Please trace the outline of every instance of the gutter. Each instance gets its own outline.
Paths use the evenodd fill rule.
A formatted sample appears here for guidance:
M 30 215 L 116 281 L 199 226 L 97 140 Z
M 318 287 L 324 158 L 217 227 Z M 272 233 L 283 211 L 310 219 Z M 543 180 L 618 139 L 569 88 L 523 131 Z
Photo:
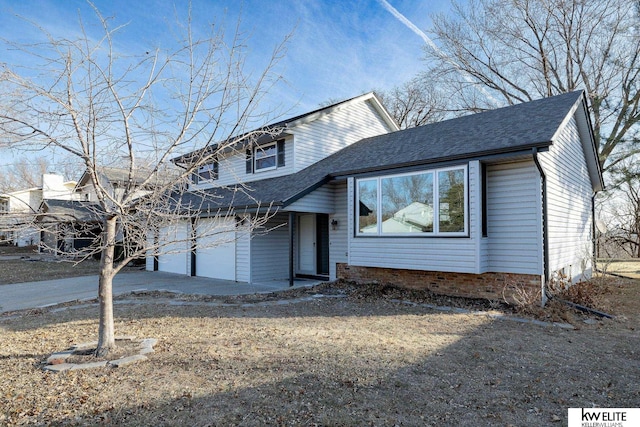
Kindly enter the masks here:
M 423 169 L 424 166 L 437 165 L 459 164 L 468 162 L 472 160 L 481 160 L 501 158 L 506 158 L 520 155 L 525 156 L 531 153 L 531 149 L 535 149 L 538 152 L 548 151 L 549 142 L 538 142 L 540 143 L 528 144 L 515 150 L 506 150 L 502 149 L 471 153 L 464 153 L 457 155 L 419 160 L 389 165 L 377 165 L 364 168 L 344 170 L 330 173 L 330 179 L 343 179 L 357 175 L 364 177 L 371 175 L 377 175 L 382 171 L 393 171 L 399 169 L 410 171 Z
M 534 162 L 540 174 L 542 185 L 542 230 L 543 252 L 543 261 L 544 277 L 542 285 L 542 305 L 545 306 L 547 299 L 547 293 L 546 288 L 550 277 L 549 270 L 549 253 L 548 230 L 548 212 L 547 189 L 547 183 L 546 176 L 538 158 L 538 148 L 533 146 L 532 153 Z
M 591 213 L 592 217 L 591 221 L 592 249 L 592 268 L 595 272 L 597 269 L 597 258 L 599 254 L 597 252 L 597 239 L 598 239 L 596 227 L 595 204 L 595 200 L 597 193 L 593 191 L 591 198 Z

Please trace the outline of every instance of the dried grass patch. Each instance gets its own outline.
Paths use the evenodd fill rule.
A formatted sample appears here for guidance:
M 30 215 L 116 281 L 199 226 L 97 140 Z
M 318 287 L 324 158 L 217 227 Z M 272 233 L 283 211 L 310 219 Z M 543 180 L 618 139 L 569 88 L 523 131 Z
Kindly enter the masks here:
M 316 299 L 283 305 L 216 306 L 200 305 L 170 305 L 167 296 L 138 295 L 133 304 L 116 304 L 116 333 L 159 338 L 155 351 L 145 363 L 122 368 L 47 374 L 38 368 L 49 354 L 73 343 L 91 341 L 97 333 L 97 307 L 70 307 L 58 312 L 44 310 L 0 321 L 3 346 L 0 351 L 0 425 L 38 424 L 67 425 L 330 425 L 546 425 L 559 419 L 566 424 L 566 408 L 596 405 L 607 407 L 633 407 L 640 400 L 640 355 L 637 350 L 638 333 L 616 320 L 572 331 L 490 319 L 484 316 L 440 312 L 395 301 L 413 299 L 426 302 L 425 295 L 392 287 L 364 287 L 351 294 L 347 282 L 336 288 L 322 287 L 322 293 L 345 297 Z M 309 295 L 310 290 L 294 290 L 289 297 Z M 244 299 L 259 301 L 260 295 Z
M 640 280 L 640 260 L 636 259 L 634 260 L 604 260 L 598 261 L 598 267 L 606 272 L 617 274 L 633 279 Z
M 78 264 L 68 261 L 32 258 L 33 259 L 0 260 L 0 268 L 4 272 L 0 277 L 0 285 L 36 281 L 51 280 L 65 278 L 98 274 L 98 262 L 93 260 L 88 260 Z
M 0 246 L 0 279 L 0 285 L 38 281 L 51 280 L 90 275 L 97 275 L 99 271 L 99 261 L 92 259 L 88 259 L 80 262 L 76 260 L 56 257 L 50 254 L 39 254 L 35 248 L 31 247 Z M 125 268 L 139 271 L 140 267 L 133 266 Z

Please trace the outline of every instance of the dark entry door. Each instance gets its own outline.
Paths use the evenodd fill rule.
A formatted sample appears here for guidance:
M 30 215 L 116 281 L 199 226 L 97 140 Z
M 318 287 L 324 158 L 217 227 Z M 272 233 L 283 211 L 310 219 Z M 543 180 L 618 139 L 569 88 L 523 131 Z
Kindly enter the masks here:
M 317 214 L 316 219 L 316 235 L 317 249 L 316 253 L 317 259 L 316 265 L 317 267 L 317 275 L 329 275 L 329 216 L 326 214 Z

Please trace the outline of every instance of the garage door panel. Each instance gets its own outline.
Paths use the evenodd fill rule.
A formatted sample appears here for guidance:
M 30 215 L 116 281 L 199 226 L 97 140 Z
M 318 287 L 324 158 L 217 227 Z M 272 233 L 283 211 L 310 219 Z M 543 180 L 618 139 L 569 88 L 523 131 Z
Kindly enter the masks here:
M 235 221 L 232 219 L 200 219 L 196 232 L 196 276 L 230 280 L 236 280 L 236 242 Z
M 189 274 L 188 266 L 189 252 L 188 232 L 188 227 L 187 223 L 180 223 L 171 226 L 163 227 L 160 231 L 159 242 L 162 246 L 158 258 L 158 271 L 180 274 Z

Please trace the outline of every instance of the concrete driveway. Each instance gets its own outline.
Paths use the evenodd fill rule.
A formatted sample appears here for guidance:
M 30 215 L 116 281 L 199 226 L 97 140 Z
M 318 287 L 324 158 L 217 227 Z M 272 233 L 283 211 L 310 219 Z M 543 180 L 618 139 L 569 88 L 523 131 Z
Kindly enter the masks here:
M 251 284 L 238 282 L 187 276 L 169 273 L 140 271 L 142 272 L 120 273 L 114 278 L 113 289 L 114 296 L 129 293 L 133 291 L 152 290 L 177 292 L 188 294 L 211 295 L 215 296 L 266 293 L 282 290 L 290 289 L 288 281 L 277 281 Z M 4 285 L 0 285 L 0 313 L 11 311 L 48 306 L 76 300 L 82 300 L 96 298 L 98 290 L 98 276 L 84 276 L 64 279 Z M 305 279 L 296 279 L 294 287 L 312 286 L 320 281 Z

